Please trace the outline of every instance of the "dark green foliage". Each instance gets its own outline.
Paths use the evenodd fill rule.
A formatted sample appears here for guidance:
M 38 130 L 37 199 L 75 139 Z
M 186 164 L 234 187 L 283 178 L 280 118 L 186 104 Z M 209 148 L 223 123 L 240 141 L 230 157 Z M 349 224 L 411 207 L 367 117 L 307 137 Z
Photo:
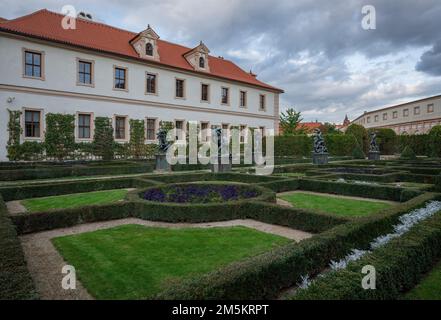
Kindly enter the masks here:
M 369 144 L 367 130 L 362 126 L 354 123 L 349 126 L 345 132 L 345 135 L 352 135 L 356 138 L 359 145 L 362 149 L 365 154 L 368 152 Z
M 14 227 L 7 215 L 6 206 L 0 194 L 0 300 L 10 300 L 33 299 L 38 298 L 31 275 L 28 270 L 21 245 Z
M 376 132 L 377 136 L 377 142 L 379 146 L 381 154 L 390 155 L 391 155 L 397 152 L 397 136 L 394 130 L 386 128 L 375 128 L 377 129 L 372 129 L 368 130 L 368 133 L 372 131 Z
M 136 159 L 140 159 L 144 154 L 144 150 L 145 132 L 145 124 L 143 120 L 138 120 L 130 119 L 130 153 L 132 157 Z
M 333 134 L 329 134 L 324 136 L 326 145 L 331 156 L 345 156 L 352 155 L 352 151 L 356 148 L 358 144 L 356 138 L 351 135 Z
M 46 116 L 46 123 L 45 142 L 44 144 L 47 156 L 61 160 L 66 158 L 75 150 L 75 116 L 67 114 L 60 114 L 48 113 Z
M 20 138 L 22 131 L 20 124 L 20 118 L 22 113 L 19 111 L 12 111 L 8 109 L 9 117 L 8 127 L 8 131 L 9 135 L 7 145 L 8 159 L 11 161 L 15 161 L 20 160 L 20 154 L 19 150 L 20 144 Z
M 415 153 L 410 146 L 406 146 L 402 152 L 401 151 L 400 159 L 415 160 L 417 158 L 415 154 Z
M 357 145 L 354 148 L 352 152 L 352 157 L 355 159 L 365 159 L 366 157 L 363 151 L 357 141 Z
M 110 118 L 104 117 L 96 117 L 95 120 L 94 138 L 93 145 L 94 154 L 100 157 L 104 160 L 112 160 L 114 157 L 115 148 L 114 144 L 115 144 L 113 132 L 112 121 Z
M 294 108 L 290 108 L 285 111 L 287 112 L 282 112 L 280 115 L 280 125 L 282 132 L 283 136 L 288 136 L 305 134 L 307 132 L 306 131 L 301 125 L 302 120 L 301 116 L 301 112 L 298 112 L 293 109 Z
M 44 158 L 45 144 L 46 143 L 34 141 L 26 141 L 17 147 L 17 155 L 19 156 L 19 160 L 32 161 L 40 160 Z
M 429 133 L 429 143 L 431 151 L 430 155 L 433 157 L 441 157 L 441 125 L 437 125 L 432 128 Z
M 347 269 L 332 273 L 325 277 L 318 280 L 305 290 L 301 290 L 293 298 L 310 300 L 323 299 L 341 300 L 364 299 L 376 299 L 383 300 L 398 299 L 407 291 L 414 287 L 441 257 L 441 213 L 412 228 L 410 232 L 392 241 L 385 246 L 362 258 L 358 261 L 350 263 Z M 372 265 L 377 269 L 376 290 L 364 290 L 360 284 L 365 275 L 360 272 L 365 265 Z
M 278 136 L 274 137 L 274 156 L 289 156 L 300 157 L 305 156 L 310 157 L 312 150 L 312 137 L 305 135 L 294 135 L 290 136 Z
M 429 135 L 425 134 L 420 134 L 422 135 L 401 135 L 397 137 L 398 139 L 398 148 L 400 153 L 404 150 L 406 146 L 409 146 L 414 151 L 416 155 L 426 156 L 430 156 L 431 154 L 431 146 L 429 140 Z

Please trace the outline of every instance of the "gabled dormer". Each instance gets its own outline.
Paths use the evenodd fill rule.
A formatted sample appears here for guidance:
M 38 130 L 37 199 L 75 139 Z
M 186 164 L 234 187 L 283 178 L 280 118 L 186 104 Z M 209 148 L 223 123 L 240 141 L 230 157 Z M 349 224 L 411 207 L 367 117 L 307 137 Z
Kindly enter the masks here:
M 203 42 L 201 41 L 199 45 L 191 50 L 184 54 L 185 59 L 190 63 L 195 70 L 199 71 L 208 72 L 210 71 L 209 64 L 209 50 Z
M 153 29 L 148 25 L 147 29 L 141 32 L 134 38 L 130 42 L 140 57 L 140 58 L 149 59 L 157 61 L 161 60 L 160 59 L 157 41 L 159 37 Z

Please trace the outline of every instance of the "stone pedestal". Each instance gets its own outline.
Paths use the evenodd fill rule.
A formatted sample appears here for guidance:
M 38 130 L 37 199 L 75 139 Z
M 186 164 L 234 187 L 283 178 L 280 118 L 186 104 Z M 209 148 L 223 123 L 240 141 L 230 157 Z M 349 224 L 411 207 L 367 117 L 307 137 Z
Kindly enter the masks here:
M 169 172 L 171 171 L 171 167 L 166 158 L 166 154 L 157 154 L 155 155 L 156 159 L 155 171 L 158 172 Z
M 312 156 L 313 164 L 318 165 L 323 165 L 328 164 L 328 153 L 314 153 L 313 151 Z
M 371 160 L 376 160 L 374 161 L 380 160 L 380 152 L 378 151 L 369 151 L 368 155 L 368 159 Z
M 218 163 L 216 164 L 211 163 L 211 172 L 214 173 L 219 173 L 228 172 L 232 170 L 232 166 L 231 159 L 229 159 L 228 163 L 225 164 L 221 163 L 221 158 L 218 158 Z

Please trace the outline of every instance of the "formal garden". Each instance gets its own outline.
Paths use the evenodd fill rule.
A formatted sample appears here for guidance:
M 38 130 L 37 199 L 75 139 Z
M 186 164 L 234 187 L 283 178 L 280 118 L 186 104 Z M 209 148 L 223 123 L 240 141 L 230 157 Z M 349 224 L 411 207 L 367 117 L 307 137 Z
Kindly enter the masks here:
M 0 163 L 0 299 L 278 299 L 291 300 L 314 299 L 441 299 L 440 275 L 441 247 L 441 140 L 439 127 L 434 127 L 429 135 L 397 136 L 385 129 L 375 132 L 382 159 L 367 159 L 373 147 L 367 131 L 353 124 L 344 134 L 323 132 L 323 140 L 329 154 L 326 164 L 312 164 L 311 152 L 320 144 L 315 135 L 289 134 L 275 138 L 275 166 L 272 176 L 257 175 L 254 165 L 234 165 L 229 172 L 213 172 L 208 165 L 174 165 L 169 172 L 156 173 L 153 146 L 137 148 L 128 141 L 124 158 L 110 147 L 111 153 L 102 157 L 102 141 L 96 140 L 88 148 L 94 159 L 76 158 L 81 153 L 75 147 L 62 154 L 51 153 L 51 139 L 46 139 L 37 156 L 26 154 L 32 161 L 23 161 L 23 147 L 11 138 L 11 157 L 16 155 L 15 161 Z M 65 290 L 60 286 L 64 275 L 61 271 L 66 264 L 76 267 L 77 283 L 76 290 Z M 376 290 L 364 290 L 360 284 L 365 275 L 361 271 L 367 264 L 376 268 Z

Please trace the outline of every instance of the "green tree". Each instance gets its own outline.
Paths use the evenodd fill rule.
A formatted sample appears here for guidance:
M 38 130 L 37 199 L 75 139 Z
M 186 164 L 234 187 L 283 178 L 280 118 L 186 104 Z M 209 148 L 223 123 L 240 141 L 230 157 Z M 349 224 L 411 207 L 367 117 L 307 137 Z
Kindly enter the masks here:
M 115 151 L 114 144 L 115 144 L 113 132 L 112 120 L 107 117 L 96 117 L 95 122 L 95 128 L 93 146 L 95 156 L 100 156 L 104 160 L 112 160 L 114 157 L 114 149 Z
M 341 134 L 341 131 L 337 130 L 336 126 L 333 124 L 327 122 L 323 124 L 319 127 L 319 128 L 323 134 Z
M 393 154 L 398 151 L 397 148 L 398 139 L 396 134 L 394 130 L 387 128 L 379 128 L 375 129 L 370 129 L 368 130 L 368 134 L 370 134 L 370 132 L 376 132 L 377 136 L 377 142 L 379 146 L 381 154 L 385 154 L 388 155 Z
M 352 135 L 356 138 L 359 145 L 362 149 L 365 154 L 368 152 L 369 145 L 368 138 L 367 130 L 362 126 L 357 124 L 351 124 L 347 129 L 345 133 L 347 135 Z
M 301 111 L 298 112 L 293 109 L 294 108 L 290 108 L 285 111 L 287 112 L 282 112 L 280 116 L 280 125 L 284 136 L 288 136 L 301 134 L 305 134 L 306 132 L 305 128 L 304 128 L 299 124 L 304 120 L 301 116 Z

